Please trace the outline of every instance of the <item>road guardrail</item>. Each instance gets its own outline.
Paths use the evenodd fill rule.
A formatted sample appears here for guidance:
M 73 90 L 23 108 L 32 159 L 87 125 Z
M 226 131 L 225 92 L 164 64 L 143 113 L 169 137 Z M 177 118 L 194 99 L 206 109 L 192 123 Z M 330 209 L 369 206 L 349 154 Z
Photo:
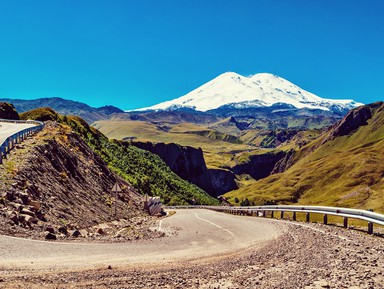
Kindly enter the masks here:
M 267 217 L 267 212 L 269 212 L 270 217 L 273 218 L 275 212 L 280 213 L 280 218 L 283 218 L 285 212 L 292 212 L 292 220 L 296 221 L 297 218 L 296 213 L 306 213 L 306 222 L 310 222 L 310 214 L 314 213 L 323 215 L 323 223 L 328 225 L 328 215 L 343 217 L 343 225 L 346 229 L 348 226 L 348 218 L 366 221 L 368 222 L 368 234 L 373 234 L 373 224 L 384 226 L 384 215 L 367 210 L 321 206 L 302 206 L 280 205 L 270 205 L 268 206 L 257 206 L 241 207 L 219 206 L 168 206 L 167 209 L 189 209 L 196 208 L 207 209 L 227 213 L 239 215 L 243 215 L 263 217 Z
M 7 155 L 15 146 L 15 145 L 20 143 L 24 140 L 29 136 L 38 132 L 42 130 L 44 126 L 44 123 L 40 121 L 30 120 L 18 120 L 0 119 L 0 124 L 1 122 L 10 123 L 23 123 L 34 124 L 37 126 L 33 127 L 27 128 L 13 134 L 4 140 L 0 145 L 0 164 L 2 164 L 2 159 L 7 157 Z

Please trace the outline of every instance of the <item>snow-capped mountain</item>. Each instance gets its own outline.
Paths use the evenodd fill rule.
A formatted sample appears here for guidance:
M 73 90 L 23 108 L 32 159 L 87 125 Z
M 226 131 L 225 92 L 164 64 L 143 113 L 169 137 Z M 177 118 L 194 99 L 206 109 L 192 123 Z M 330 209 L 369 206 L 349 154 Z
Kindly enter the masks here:
M 277 104 L 286 104 L 294 106 L 296 108 L 304 108 L 337 111 L 345 111 L 363 104 L 350 100 L 325 99 L 313 94 L 278 76 L 267 73 L 261 73 L 248 77 L 243 76 L 233 72 L 228 72 L 221 75 L 183 96 L 173 100 L 164 102 L 150 107 L 139 109 L 139 111 L 150 110 L 173 110 L 181 108 L 189 108 L 201 111 L 206 111 L 216 109 L 225 105 L 229 105 L 235 108 L 268 107 Z

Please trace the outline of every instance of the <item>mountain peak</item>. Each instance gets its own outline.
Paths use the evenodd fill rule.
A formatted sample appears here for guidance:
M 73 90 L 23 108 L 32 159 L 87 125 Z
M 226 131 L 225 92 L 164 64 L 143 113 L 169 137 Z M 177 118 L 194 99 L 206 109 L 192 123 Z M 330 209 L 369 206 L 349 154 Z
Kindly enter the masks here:
M 225 72 L 194 90 L 183 96 L 176 99 L 138 110 L 171 110 L 183 108 L 188 108 L 203 111 L 213 110 L 225 105 L 236 105 L 237 108 L 245 107 L 268 107 L 278 103 L 284 103 L 299 108 L 303 108 L 342 111 L 346 109 L 348 110 L 362 104 L 354 102 L 353 100 L 340 100 L 324 99 L 305 90 L 285 79 L 276 75 L 269 73 L 260 73 L 249 76 L 243 76 L 234 72 Z

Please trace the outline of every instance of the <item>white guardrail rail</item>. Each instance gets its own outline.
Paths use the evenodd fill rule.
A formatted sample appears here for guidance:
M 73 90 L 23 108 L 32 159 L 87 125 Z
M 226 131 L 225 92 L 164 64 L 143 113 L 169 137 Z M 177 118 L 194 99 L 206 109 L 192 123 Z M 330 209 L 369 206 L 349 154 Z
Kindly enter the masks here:
M 257 206 L 241 207 L 219 206 L 167 206 L 166 209 L 194 209 L 198 208 L 203 209 L 207 209 L 221 212 L 239 215 L 257 216 L 262 217 L 267 217 L 267 212 L 269 212 L 270 217 L 273 218 L 275 212 L 280 212 L 280 218 L 283 218 L 285 212 L 292 212 L 292 220 L 296 222 L 296 213 L 306 213 L 306 222 L 310 222 L 310 213 L 322 214 L 324 224 L 328 224 L 328 215 L 343 217 L 344 219 L 343 225 L 346 229 L 348 226 L 348 218 L 362 220 L 368 222 L 368 233 L 373 235 L 373 224 L 384 226 L 384 215 L 367 210 L 320 206 L 302 206 L 280 205 L 270 205 L 268 206 Z
M 13 134 L 8 137 L 1 143 L 0 144 L 0 164 L 2 164 L 2 159 L 6 157 L 9 152 L 14 148 L 16 144 L 20 143 L 29 136 L 37 132 L 42 130 L 44 126 L 44 123 L 40 121 L 28 120 L 18 120 L 0 119 L 0 124 L 3 123 L 17 123 L 32 124 L 36 125 L 34 127 L 30 127 L 19 131 Z

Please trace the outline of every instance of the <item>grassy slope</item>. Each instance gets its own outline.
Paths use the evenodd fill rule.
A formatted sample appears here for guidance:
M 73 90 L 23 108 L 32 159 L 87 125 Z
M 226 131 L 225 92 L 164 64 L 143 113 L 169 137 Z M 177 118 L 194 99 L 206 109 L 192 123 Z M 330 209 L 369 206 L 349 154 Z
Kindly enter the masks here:
M 141 193 L 146 194 L 160 196 L 165 204 L 188 204 L 195 200 L 197 204 L 218 204 L 217 200 L 209 196 L 206 192 L 194 185 L 182 179 L 175 174 L 170 169 L 158 156 L 132 146 L 130 146 L 123 142 L 114 141 L 110 141 L 100 132 L 96 129 L 88 125 L 83 119 L 73 116 L 61 116 L 49 109 L 37 109 L 21 115 L 21 119 L 39 119 L 49 117 L 50 120 L 56 120 L 63 124 L 72 127 L 88 144 L 96 153 L 100 155 L 110 168 L 129 182 Z
M 301 149 L 297 155 L 298 161 L 284 173 L 273 175 L 232 192 L 225 194 L 233 200 L 236 196 L 240 200 L 247 198 L 257 204 L 262 204 L 272 200 L 282 203 L 291 203 L 296 201 L 300 204 L 313 205 L 327 205 L 369 209 L 373 209 L 379 212 L 384 212 L 384 156 L 384 111 L 383 106 L 374 112 L 373 118 L 368 121 L 368 125 L 362 126 L 355 133 L 339 137 L 320 145 L 329 134 L 324 135 Z

